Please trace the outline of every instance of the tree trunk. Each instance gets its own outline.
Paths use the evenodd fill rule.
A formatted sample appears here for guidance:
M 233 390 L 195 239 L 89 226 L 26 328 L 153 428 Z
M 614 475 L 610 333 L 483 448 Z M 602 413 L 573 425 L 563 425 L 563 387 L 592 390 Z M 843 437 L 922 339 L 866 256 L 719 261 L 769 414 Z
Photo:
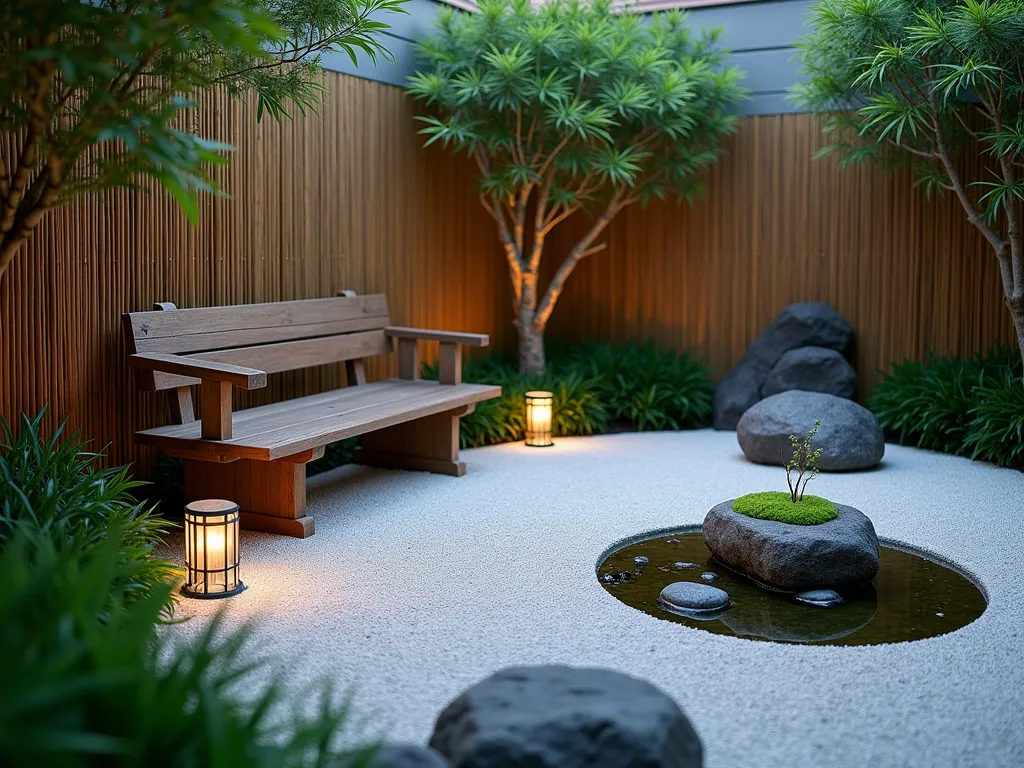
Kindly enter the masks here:
M 1024 364 L 1024 301 L 1018 302 L 1008 302 L 1009 311 L 1010 311 L 1016 333 L 1022 364 Z
M 543 374 L 546 365 L 543 336 L 543 332 L 536 330 L 531 322 L 520 322 L 518 326 L 519 334 L 519 368 L 521 373 L 532 374 Z

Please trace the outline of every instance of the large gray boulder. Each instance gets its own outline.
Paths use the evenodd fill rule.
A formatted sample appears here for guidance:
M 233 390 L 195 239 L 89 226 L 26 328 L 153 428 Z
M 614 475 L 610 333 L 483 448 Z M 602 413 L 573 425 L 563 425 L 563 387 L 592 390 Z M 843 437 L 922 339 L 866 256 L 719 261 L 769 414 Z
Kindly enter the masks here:
M 857 394 L 858 385 L 856 373 L 844 356 L 835 349 L 813 346 L 806 346 L 786 351 L 773 367 L 761 388 L 761 397 L 765 398 L 785 391 L 800 390 L 819 392 L 853 400 Z
M 750 343 L 743 357 L 718 385 L 714 396 L 713 425 L 716 429 L 734 429 L 745 411 L 761 399 L 761 389 L 773 368 L 783 355 L 790 350 L 807 346 L 822 347 L 842 351 L 849 347 L 853 334 L 852 327 L 830 305 L 820 302 L 803 302 L 789 305 L 779 313 L 766 330 Z
M 789 592 L 800 592 L 813 589 L 850 589 L 870 582 L 878 572 L 879 543 L 871 521 L 861 512 L 849 506 L 836 504 L 839 515 L 836 519 L 817 525 L 798 525 L 754 518 L 733 511 L 731 500 L 717 505 L 706 516 L 702 528 L 703 541 L 716 558 L 733 569 L 767 586 Z
M 702 744 L 683 712 L 671 698 L 649 683 L 609 670 L 572 668 L 563 665 L 507 668 L 471 687 L 447 706 L 439 717 L 429 745 L 449 759 L 453 768 L 696 768 L 702 765 Z
M 811 444 L 812 448 L 822 450 L 817 466 L 823 471 L 845 471 L 869 469 L 878 465 L 885 453 L 884 435 L 873 414 L 865 408 L 850 400 L 826 394 L 794 390 L 770 396 L 748 409 L 737 425 L 737 440 L 747 458 L 756 463 L 785 466 L 792 456 L 791 435 L 802 437 L 808 434 L 818 419 L 822 422 Z

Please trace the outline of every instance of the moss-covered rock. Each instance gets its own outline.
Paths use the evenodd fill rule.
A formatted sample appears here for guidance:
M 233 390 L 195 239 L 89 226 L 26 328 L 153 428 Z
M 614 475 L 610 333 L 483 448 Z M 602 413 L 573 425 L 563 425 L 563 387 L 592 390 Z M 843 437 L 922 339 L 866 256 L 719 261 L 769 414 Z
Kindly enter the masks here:
M 798 502 L 792 502 L 789 492 L 759 492 L 745 495 L 735 500 L 732 507 L 734 511 L 753 518 L 800 525 L 817 525 L 836 519 L 839 514 L 835 504 L 821 497 L 808 495 Z

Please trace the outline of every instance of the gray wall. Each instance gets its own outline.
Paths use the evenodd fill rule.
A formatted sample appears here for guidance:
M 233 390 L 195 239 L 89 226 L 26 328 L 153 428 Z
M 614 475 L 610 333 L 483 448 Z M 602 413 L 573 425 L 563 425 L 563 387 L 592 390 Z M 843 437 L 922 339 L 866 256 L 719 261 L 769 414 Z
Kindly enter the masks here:
M 738 107 L 743 114 L 779 114 L 799 111 L 785 98 L 786 88 L 798 80 L 793 42 L 804 34 L 803 22 L 811 0 L 779 0 L 700 8 L 691 11 L 691 23 L 702 28 L 723 26 L 722 46 L 731 51 L 731 59 L 745 74 L 744 85 L 753 92 L 751 98 Z M 397 85 L 404 85 L 407 77 L 416 69 L 415 42 L 429 34 L 433 17 L 439 4 L 431 0 L 409 0 L 406 6 L 409 15 L 390 15 L 385 19 L 392 27 L 383 42 L 395 56 L 395 62 L 379 61 L 375 64 L 361 53 L 358 70 L 345 54 L 332 53 L 324 57 L 323 66 L 328 69 Z

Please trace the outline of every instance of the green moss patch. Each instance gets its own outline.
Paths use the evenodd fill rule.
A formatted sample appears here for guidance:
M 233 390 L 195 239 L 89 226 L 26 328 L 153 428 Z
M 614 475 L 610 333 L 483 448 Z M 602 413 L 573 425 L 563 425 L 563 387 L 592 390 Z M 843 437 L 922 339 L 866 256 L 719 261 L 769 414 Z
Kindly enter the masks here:
M 816 496 L 808 495 L 798 502 L 792 503 L 789 492 L 759 492 L 745 495 L 735 500 L 732 505 L 735 512 L 755 518 L 799 525 L 812 525 L 821 524 L 837 518 L 839 513 L 835 505 L 826 499 Z

